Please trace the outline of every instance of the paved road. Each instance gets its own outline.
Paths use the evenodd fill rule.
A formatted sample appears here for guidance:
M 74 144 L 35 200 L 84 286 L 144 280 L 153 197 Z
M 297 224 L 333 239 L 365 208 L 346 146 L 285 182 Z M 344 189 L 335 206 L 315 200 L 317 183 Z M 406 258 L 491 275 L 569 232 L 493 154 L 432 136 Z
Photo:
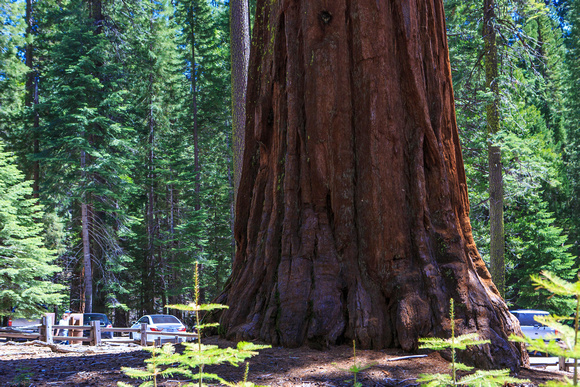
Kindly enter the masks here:
M 544 364 L 549 363 L 547 364 L 551 364 L 547 366 L 535 366 L 542 369 L 544 369 L 553 371 L 557 371 L 559 370 L 558 363 L 558 358 L 556 357 L 540 357 L 530 356 L 530 363 L 531 367 L 535 367 L 534 365 L 539 363 Z
M 16 327 L 29 326 L 37 324 L 40 324 L 40 320 L 38 319 L 34 319 L 30 320 L 22 318 L 12 319 L 12 327 Z
M 559 371 L 558 357 L 536 357 L 530 356 L 530 363 L 531 367 L 549 370 L 552 371 Z M 568 371 L 573 373 L 573 367 L 569 365 Z M 539 365 L 535 366 L 535 364 L 540 364 L 538 363 L 545 364 L 549 365 Z M 569 359 L 569 363 L 573 361 L 572 359 Z

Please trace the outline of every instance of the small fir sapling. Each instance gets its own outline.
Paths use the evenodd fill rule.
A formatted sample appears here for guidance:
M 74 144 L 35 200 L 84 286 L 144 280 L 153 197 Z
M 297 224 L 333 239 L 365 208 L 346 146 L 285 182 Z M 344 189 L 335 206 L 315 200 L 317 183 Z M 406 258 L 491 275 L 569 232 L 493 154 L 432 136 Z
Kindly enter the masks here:
M 205 328 L 219 324 L 201 324 L 200 311 L 209 311 L 222 308 L 227 308 L 227 306 L 216 304 L 199 304 L 199 281 L 198 266 L 196 262 L 195 273 L 195 302 L 188 305 L 167 305 L 168 308 L 194 312 L 198 336 L 197 343 L 187 342 L 183 344 L 185 348 L 182 353 L 176 353 L 173 344 L 166 344 L 161 348 L 145 348 L 152 353 L 152 357 L 146 360 L 147 364 L 147 370 L 127 368 L 121 369 L 130 377 L 148 380 L 139 387 L 157 387 L 157 376 L 166 377 L 178 374 L 196 381 L 192 383 L 188 382 L 180 385 L 191 387 L 196 386 L 200 387 L 204 386 L 204 380 L 211 380 L 227 386 L 236 387 L 255 387 L 253 383 L 247 381 L 248 367 L 247 363 L 243 381 L 236 383 L 232 383 L 222 378 L 218 375 L 204 372 L 204 366 L 228 363 L 237 367 L 247 359 L 258 354 L 257 350 L 271 347 L 266 345 L 258 345 L 246 342 L 239 342 L 236 348 L 220 348 L 215 345 L 205 345 L 201 343 L 202 332 Z M 124 387 L 131 386 L 121 382 L 117 386 Z
M 362 387 L 362 384 L 359 382 L 357 382 L 357 376 L 360 372 L 365 370 L 377 364 L 376 363 L 372 363 L 364 365 L 357 363 L 356 358 L 356 342 L 357 341 L 353 340 L 353 365 L 347 369 L 337 367 L 339 370 L 351 373 L 353 374 L 353 379 L 346 382 L 353 381 L 353 387 Z M 336 366 L 336 362 L 332 364 Z
M 579 320 L 580 300 L 580 280 L 574 283 L 569 282 L 560 278 L 553 273 L 546 271 L 542 271 L 540 275 L 532 275 L 531 278 L 533 283 L 539 288 L 543 288 L 556 295 L 576 298 L 576 311 L 574 317 L 563 317 L 551 315 L 541 316 L 535 316 L 535 320 L 540 323 L 554 329 L 558 332 L 557 337 L 553 337 L 547 342 L 542 339 L 532 339 L 528 337 L 519 337 L 514 335 L 510 336 L 511 340 L 527 344 L 527 350 L 543 352 L 553 356 L 574 359 L 574 372 L 572 381 L 566 378 L 562 381 L 550 381 L 545 385 L 550 387 L 563 386 L 578 386 L 578 359 L 580 359 L 580 347 L 578 344 Z M 561 322 L 573 319 L 573 328 Z M 580 279 L 580 272 L 578 276 Z
M 490 340 L 478 340 L 477 333 L 467 334 L 455 337 L 454 300 L 450 299 L 450 305 L 451 338 L 447 339 L 435 338 L 420 338 L 420 349 L 442 350 L 451 349 L 451 374 L 421 374 L 417 381 L 423 385 L 429 387 L 434 387 L 457 386 L 461 385 L 468 386 L 484 386 L 489 387 L 502 386 L 508 383 L 522 383 L 528 381 L 515 378 L 509 376 L 509 369 L 485 371 L 478 370 L 457 380 L 457 371 L 473 371 L 474 368 L 456 361 L 456 350 L 463 350 L 470 346 L 490 343 Z

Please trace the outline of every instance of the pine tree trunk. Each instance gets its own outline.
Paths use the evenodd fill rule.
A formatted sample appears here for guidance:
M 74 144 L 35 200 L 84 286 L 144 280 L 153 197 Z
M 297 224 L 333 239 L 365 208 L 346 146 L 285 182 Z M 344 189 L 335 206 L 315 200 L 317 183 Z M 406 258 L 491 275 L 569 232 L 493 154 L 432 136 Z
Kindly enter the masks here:
M 231 47 L 232 79 L 232 115 L 233 137 L 234 173 L 234 204 L 237 197 L 237 190 L 239 186 L 243 156 L 244 135 L 245 131 L 247 75 L 250 49 L 249 20 L 248 0 L 230 0 L 230 25 Z
M 195 184 L 194 191 L 195 191 L 194 210 L 198 213 L 201 209 L 201 180 L 200 171 L 199 148 L 198 106 L 197 95 L 197 77 L 198 75 L 196 70 L 197 66 L 195 44 L 196 46 L 196 33 L 197 23 L 195 17 L 195 3 L 192 3 L 191 9 L 190 20 L 191 36 L 190 34 L 191 44 L 191 83 L 193 123 L 194 160 L 194 172 Z M 201 257 L 201 251 L 202 247 L 198 244 L 196 244 L 196 255 Z M 202 277 L 204 269 L 203 265 L 199 264 L 198 269 L 200 278 Z M 205 289 L 203 286 L 200 290 L 200 300 L 204 300 Z
M 32 110 L 38 103 L 38 90 L 37 73 L 34 67 L 34 55 L 33 36 L 34 16 L 33 0 L 26 0 L 26 32 L 27 42 L 25 52 L 25 63 L 28 69 L 26 84 L 26 93 L 25 106 Z M 40 174 L 40 166 L 38 161 L 33 161 L 32 171 L 33 179 L 33 198 L 39 198 Z M 39 125 L 39 117 L 37 112 L 32 111 L 33 117 L 33 154 L 38 155 L 40 146 L 39 145 L 38 131 Z
M 89 235 L 89 220 L 87 200 L 86 192 L 81 199 L 81 228 L 83 252 L 84 284 L 84 304 L 82 309 L 84 313 L 92 313 L 93 295 L 93 281 L 90 242 Z M 86 154 L 84 150 L 81 150 L 81 167 L 83 178 L 83 183 L 85 183 L 86 177 L 85 166 L 86 168 Z
M 488 139 L 488 156 L 490 205 L 490 270 L 493 281 L 501 295 L 505 296 L 505 263 L 504 259 L 505 249 L 504 219 L 503 208 L 503 180 L 501 156 L 501 148 Z M 496 18 L 494 0 L 484 0 L 484 23 L 483 32 L 485 57 L 486 88 L 494 93 L 494 100 L 486 106 L 486 112 L 488 138 L 499 131 L 499 91 L 497 82 L 498 70 L 496 35 L 494 23 Z
M 178 265 L 176 253 L 179 248 L 175 230 L 176 224 L 178 217 L 177 209 L 178 207 L 178 197 L 175 186 L 171 183 L 168 187 L 169 227 L 169 236 L 170 240 L 169 247 L 170 251 L 169 256 L 169 264 L 171 268 L 170 277 L 170 281 L 172 286 L 172 290 L 169 294 L 168 299 L 168 304 L 184 304 L 184 299 L 183 294 L 178 290 L 183 288 L 182 282 L 177 269 Z M 181 319 L 183 318 L 183 312 L 178 310 L 174 310 L 171 312 Z
M 90 199 L 90 194 L 84 191 L 87 185 L 87 179 L 92 178 L 88 176 L 86 172 L 87 162 L 87 155 L 85 149 L 80 149 L 82 185 L 81 206 L 81 230 L 83 250 L 84 289 L 83 313 L 91 313 L 93 305 L 93 275 L 91 257 L 90 228 L 90 223 L 88 211 Z M 99 27 L 96 29 L 95 34 L 100 34 L 102 31 L 102 22 L 103 18 L 101 0 L 88 0 L 90 16 Z M 89 135 L 83 130 L 81 134 L 81 139 Z M 87 142 L 91 142 L 94 140 L 89 136 Z
M 145 261 L 145 281 L 141 284 L 145 289 L 144 309 L 149 313 L 155 313 L 155 308 L 154 300 L 156 295 L 156 288 L 155 241 L 156 237 L 155 216 L 156 197 L 155 192 L 155 154 L 154 150 L 155 142 L 155 126 L 154 122 L 152 101 L 153 85 L 153 76 L 151 72 L 149 76 L 149 102 L 148 127 L 149 131 L 148 136 L 148 145 L 149 149 L 148 156 L 148 178 L 146 214 L 147 246 Z M 153 68 L 149 70 L 153 73 Z
M 456 124 L 442 0 L 418 0 L 379 2 L 372 0 L 291 0 L 265 1 L 258 1 L 248 84 L 247 125 L 242 173 L 236 207 L 235 239 L 238 246 L 231 277 L 219 301 L 230 305 L 219 321 L 227 337 L 238 339 L 259 339 L 281 346 L 323 346 L 355 339 L 362 348 L 400 347 L 406 350 L 416 350 L 418 337 L 450 335 L 449 298 L 455 298 L 458 329 L 464 332 L 478 332 L 482 338 L 491 339 L 491 345 L 472 348 L 463 355 L 478 367 L 518 367 L 528 359 L 521 346 L 510 342 L 507 335 L 520 330 L 516 319 L 510 314 L 474 244 L 468 215 L 469 207 L 464 169 Z
M 195 4 L 192 2 L 189 12 L 190 26 L 190 39 L 191 49 L 190 53 L 191 55 L 190 59 L 191 67 L 191 85 L 192 107 L 193 132 L 194 150 L 194 162 L 195 184 L 195 209 L 197 212 L 201 208 L 200 203 L 200 175 L 199 177 L 200 169 L 199 159 L 198 122 L 197 89 L 196 56 L 195 48 L 196 40 L 196 36 L 195 31 L 197 27 L 195 16 Z

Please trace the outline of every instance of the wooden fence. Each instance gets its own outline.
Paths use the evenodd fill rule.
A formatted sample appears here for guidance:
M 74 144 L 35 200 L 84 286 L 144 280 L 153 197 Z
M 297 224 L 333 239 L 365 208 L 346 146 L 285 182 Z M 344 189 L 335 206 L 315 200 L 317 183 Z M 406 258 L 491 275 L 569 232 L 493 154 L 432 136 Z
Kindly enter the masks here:
M 120 337 L 109 339 L 101 339 L 101 332 L 112 332 L 129 333 L 131 336 L 131 332 L 140 333 L 139 345 L 146 346 L 150 343 L 155 345 L 160 346 L 161 342 L 160 337 L 157 338 L 156 343 L 152 340 L 148 340 L 148 336 L 166 336 L 174 339 L 176 343 L 181 338 L 185 340 L 190 339 L 194 339 L 199 336 L 195 333 L 167 332 L 147 332 L 147 323 L 142 323 L 139 328 L 104 328 L 100 326 L 100 321 L 91 321 L 91 326 L 67 325 L 59 325 L 53 326 L 51 318 L 44 316 L 38 333 L 10 332 L 0 332 L 0 338 L 16 338 L 32 340 L 40 340 L 49 344 L 65 341 L 76 344 L 87 342 L 91 345 L 99 345 L 112 342 L 121 343 L 131 343 L 135 340 Z M 68 330 L 68 336 L 54 336 L 54 330 Z M 84 337 L 83 332 L 89 330 L 89 337 Z

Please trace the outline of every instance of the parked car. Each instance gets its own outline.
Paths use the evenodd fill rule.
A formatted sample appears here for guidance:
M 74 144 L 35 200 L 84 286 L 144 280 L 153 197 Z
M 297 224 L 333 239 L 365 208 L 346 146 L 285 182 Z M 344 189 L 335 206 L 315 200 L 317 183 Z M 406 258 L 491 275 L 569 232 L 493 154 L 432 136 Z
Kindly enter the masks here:
M 107 328 L 111 328 L 112 324 L 106 314 L 100 313 L 83 313 L 83 325 L 90 326 L 92 321 L 100 321 L 101 329 L 106 327 Z M 113 332 L 105 332 L 101 331 L 101 339 L 109 339 L 113 338 Z M 83 330 L 83 337 L 89 337 L 91 331 L 87 330 Z
M 175 342 L 175 337 L 163 335 L 155 335 L 155 332 L 165 332 L 186 333 L 186 326 L 176 317 L 171 315 L 156 314 L 158 315 L 145 315 L 132 325 L 131 328 L 135 329 L 139 329 L 142 323 L 147 323 L 147 341 L 157 341 L 159 338 L 163 343 L 168 341 Z M 141 334 L 138 332 L 132 332 L 131 336 L 133 340 L 141 340 Z M 185 338 L 178 338 L 177 342 L 185 341 Z
M 536 321 L 534 316 L 543 316 L 551 314 L 547 311 L 535 310 L 515 310 L 510 312 L 519 320 L 522 332 L 526 336 L 535 339 L 541 338 L 547 341 L 556 338 L 557 331 Z

